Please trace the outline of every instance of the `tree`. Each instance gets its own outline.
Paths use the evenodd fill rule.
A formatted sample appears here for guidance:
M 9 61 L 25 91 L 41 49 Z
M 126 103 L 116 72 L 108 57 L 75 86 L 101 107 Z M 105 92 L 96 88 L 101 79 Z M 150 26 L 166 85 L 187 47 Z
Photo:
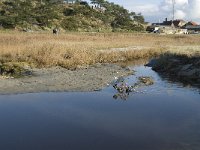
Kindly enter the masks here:
M 139 13 L 134 15 L 133 14 L 133 19 L 138 22 L 140 23 L 144 23 L 145 22 L 144 18 L 141 13 Z
M 88 5 L 86 1 L 74 0 L 0 0 L 0 25 L 6 28 L 13 28 L 17 27 L 22 28 L 29 27 L 35 25 L 42 28 L 46 27 L 51 28 L 58 25 L 68 30 L 79 30 L 90 31 L 90 29 L 94 31 L 98 31 L 100 29 L 104 28 L 108 28 L 107 30 L 111 31 L 111 28 L 115 30 L 132 31 L 140 29 L 141 25 L 144 21 L 144 17 L 140 14 L 136 14 L 135 12 L 130 12 L 126 9 L 121 6 L 105 0 L 90 0 L 94 5 L 98 5 L 96 9 L 94 9 Z M 64 4 L 65 1 L 69 2 L 73 2 L 73 4 L 69 5 Z
M 49 27 L 53 26 L 52 25 L 53 20 L 57 19 L 61 19 L 59 18 L 61 17 L 59 12 L 63 9 L 58 5 L 56 4 L 60 4 L 60 1 L 44 0 L 43 0 L 43 4 L 38 5 L 34 10 L 35 16 L 35 18 L 38 23 L 39 24 L 43 26 Z

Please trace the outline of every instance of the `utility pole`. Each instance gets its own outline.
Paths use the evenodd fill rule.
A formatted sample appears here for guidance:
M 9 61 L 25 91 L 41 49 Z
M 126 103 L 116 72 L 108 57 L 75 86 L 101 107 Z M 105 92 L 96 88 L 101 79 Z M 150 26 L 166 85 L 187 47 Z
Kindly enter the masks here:
M 173 18 L 172 18 L 174 22 L 175 16 L 175 0 L 172 0 L 173 12 Z
M 172 0 L 172 25 L 175 25 L 173 24 L 175 17 L 175 0 Z

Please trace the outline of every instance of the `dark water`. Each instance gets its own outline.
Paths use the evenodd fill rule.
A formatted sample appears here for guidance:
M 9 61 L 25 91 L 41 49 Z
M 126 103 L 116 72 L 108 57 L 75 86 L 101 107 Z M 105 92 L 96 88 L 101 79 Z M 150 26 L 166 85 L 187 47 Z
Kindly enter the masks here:
M 112 98 L 116 91 L 111 86 L 99 92 L 83 93 L 44 93 L 34 94 L 12 95 L 4 95 L 0 96 L 0 150 L 200 150 L 200 97 L 199 90 L 191 87 L 184 87 L 178 83 L 171 83 L 166 79 L 162 79 L 154 72 L 151 69 L 140 66 L 135 68 L 137 71 L 137 75 L 145 75 L 152 76 L 155 80 L 155 84 L 152 86 L 139 88 L 137 93 L 131 93 L 126 101 Z M 125 80 L 130 84 L 136 82 L 136 78 L 132 76 Z

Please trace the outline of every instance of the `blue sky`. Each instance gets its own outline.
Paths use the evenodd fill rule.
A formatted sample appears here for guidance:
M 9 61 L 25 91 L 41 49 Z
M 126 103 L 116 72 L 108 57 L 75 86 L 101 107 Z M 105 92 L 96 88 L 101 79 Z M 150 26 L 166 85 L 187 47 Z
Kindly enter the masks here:
M 156 22 L 163 21 L 165 18 L 172 19 L 172 0 L 108 0 L 109 2 L 113 2 L 120 5 L 124 6 L 127 9 L 138 13 L 142 13 L 145 18 L 146 21 L 151 22 Z M 187 21 L 195 21 L 199 23 L 200 23 L 200 0 L 175 0 L 175 19 L 183 19 Z

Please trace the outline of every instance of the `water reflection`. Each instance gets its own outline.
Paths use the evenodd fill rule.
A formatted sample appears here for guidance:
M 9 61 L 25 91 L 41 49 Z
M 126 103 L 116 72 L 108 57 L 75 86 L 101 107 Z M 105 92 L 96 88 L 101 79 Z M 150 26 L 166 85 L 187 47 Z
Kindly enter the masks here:
M 119 92 L 117 93 L 112 97 L 116 100 L 118 99 L 126 101 L 128 99 L 129 93 L 130 92 L 120 93 Z
M 149 59 L 148 58 L 146 59 L 140 59 L 133 61 L 132 61 L 117 63 L 123 67 L 128 67 L 136 71 L 136 76 L 141 76 L 145 74 L 145 75 L 150 76 L 150 74 L 151 74 L 159 80 L 166 81 L 171 84 L 175 84 L 179 87 L 181 88 L 183 87 L 193 89 L 193 88 L 197 88 L 199 91 L 200 93 L 200 84 L 196 84 L 198 83 L 194 80 L 190 80 L 183 78 L 175 76 L 172 74 L 165 74 L 161 72 L 162 73 L 152 71 L 151 68 L 152 67 L 148 67 L 145 65 L 149 63 Z M 139 67 L 139 68 L 137 67 L 138 65 Z
M 141 66 L 131 68 L 136 70 L 136 74 L 121 80 L 115 88 L 112 86 L 98 92 L 78 93 L 42 93 L 15 95 L 0 95 L 0 145 L 0 149 L 5 150 L 13 150 L 17 149 L 24 150 L 115 150 L 200 150 L 200 109 L 199 92 L 191 88 L 186 88 L 175 83 L 171 83 L 167 80 L 162 79 L 159 75 L 147 67 Z M 148 86 L 141 86 L 136 89 L 140 92 L 135 91 L 129 92 L 126 87 L 134 86 L 137 81 L 139 76 L 152 76 L 155 84 Z M 116 96 L 112 96 L 117 90 Z M 124 102 L 118 100 L 129 100 Z M 121 86 L 126 88 L 119 89 Z M 145 94 L 141 91 L 147 91 Z M 116 102 L 113 98 L 117 98 Z
M 198 83 L 194 80 L 190 80 L 183 78 L 182 78 L 172 75 L 160 73 L 158 73 L 158 74 L 162 80 L 167 80 L 169 83 L 178 85 L 178 86 L 190 89 L 197 88 L 198 90 L 199 92 L 200 90 L 200 84 Z

